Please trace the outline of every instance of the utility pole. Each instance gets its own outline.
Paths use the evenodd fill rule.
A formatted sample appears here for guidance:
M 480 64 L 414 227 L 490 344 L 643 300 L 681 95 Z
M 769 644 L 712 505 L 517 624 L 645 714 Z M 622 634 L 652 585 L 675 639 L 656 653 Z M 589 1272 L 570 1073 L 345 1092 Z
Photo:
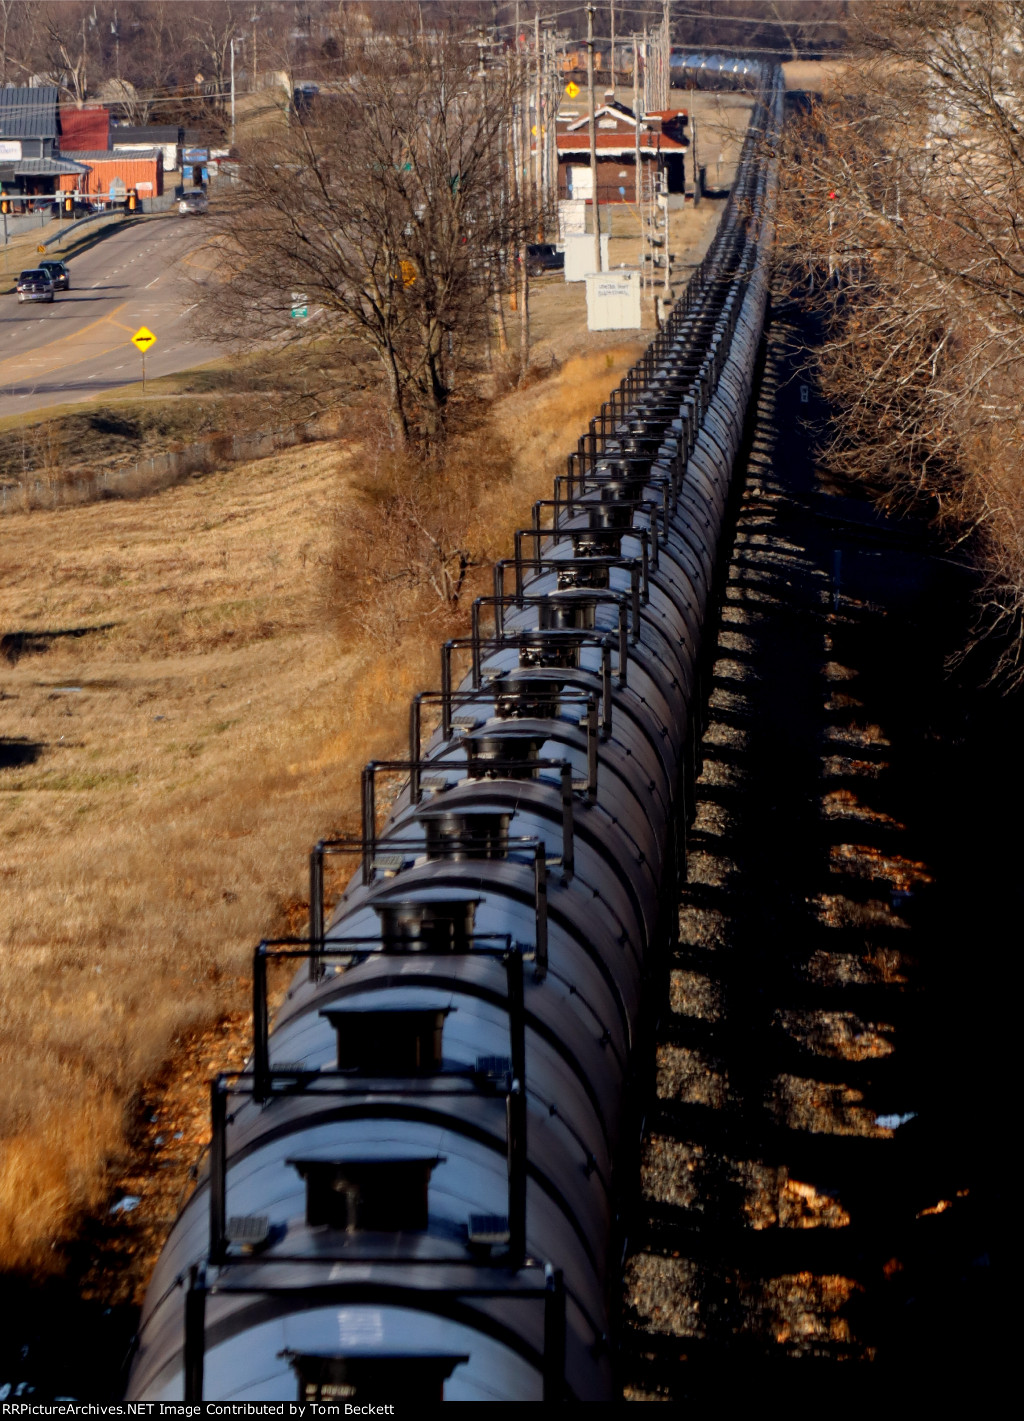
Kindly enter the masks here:
M 519 251 L 520 311 L 520 381 L 524 380 L 529 364 L 529 287 L 528 252 L 529 235 L 534 221 L 533 165 L 531 152 L 530 93 L 528 58 L 525 36 L 520 41 L 519 26 L 519 7 L 518 2 L 516 8 L 517 30 L 517 63 L 516 86 L 520 95 L 519 131 L 520 137 L 520 216 L 521 230 Z
M 546 206 L 545 195 L 543 189 L 543 153 L 544 125 L 542 117 L 542 68 L 539 5 L 535 5 L 534 22 L 534 126 L 535 130 L 533 148 L 534 180 L 534 189 L 538 210 L 538 225 L 540 222 L 540 210 Z
M 643 107 L 645 115 L 655 107 L 650 101 L 651 97 L 649 85 L 650 81 L 648 30 L 645 25 L 643 36 L 643 46 L 642 50 L 643 60 Z
M 252 31 L 252 59 L 251 63 L 252 73 L 252 78 L 249 86 L 251 90 L 256 90 L 258 81 L 257 56 L 256 35 L 259 12 L 254 8 L 251 15 Z
M 662 38 L 663 90 L 661 107 L 668 109 L 670 102 L 670 57 L 671 53 L 670 30 L 670 7 L 669 0 L 663 0 L 663 33 Z
M 230 42 L 230 110 L 231 132 L 231 147 L 235 145 L 236 100 L 235 81 L 235 40 L 233 37 Z
M 668 188 L 668 180 L 667 169 L 663 169 L 660 175 L 662 190 L 662 195 L 664 203 L 664 245 L 665 263 L 664 288 L 667 296 L 671 295 L 671 275 L 669 241 L 670 226 L 669 219 Z
M 615 69 L 615 0 L 610 0 L 610 41 L 611 51 L 610 58 L 611 80 L 611 86 L 614 94 L 616 84 Z
M 602 269 L 601 250 L 600 215 L 599 211 L 596 131 L 596 117 L 594 75 L 594 4 L 590 2 L 587 6 L 588 26 L 588 56 L 589 132 L 589 144 L 592 179 L 593 226 L 595 257 L 595 271 L 600 273 Z
M 646 245 L 645 216 L 643 206 L 643 181 L 641 143 L 641 117 L 639 97 L 639 41 L 635 31 L 632 36 L 633 54 L 633 110 L 635 122 L 635 139 L 634 154 L 635 176 L 635 200 L 637 215 L 640 226 L 640 283 L 642 292 L 646 284 Z
M 632 38 L 633 48 L 633 95 L 632 104 L 635 122 L 635 201 L 639 212 L 642 194 L 641 141 L 640 129 L 641 125 L 641 119 L 639 99 L 639 53 L 638 38 L 635 31 Z
M 547 183 L 549 202 L 554 209 L 558 199 L 558 155 L 557 151 L 556 118 L 561 101 L 561 75 L 558 68 L 556 35 L 551 31 L 548 36 L 548 84 L 545 108 L 547 123 L 546 145 L 545 149 L 547 165 Z
M 698 158 L 697 135 L 697 126 L 695 118 L 691 117 L 691 147 L 693 163 L 694 200 L 694 207 L 699 206 L 702 196 Z

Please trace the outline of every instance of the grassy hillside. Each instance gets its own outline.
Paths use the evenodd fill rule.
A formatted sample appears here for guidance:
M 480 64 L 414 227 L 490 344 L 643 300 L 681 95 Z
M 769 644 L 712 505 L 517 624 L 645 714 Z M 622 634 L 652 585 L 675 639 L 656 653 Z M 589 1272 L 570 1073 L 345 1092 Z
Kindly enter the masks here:
M 222 1047 L 242 1063 L 250 949 L 262 934 L 305 925 L 305 854 L 317 837 L 355 827 L 360 765 L 400 750 L 412 690 L 435 683 L 440 626 L 430 615 L 405 625 L 388 655 L 341 614 L 346 584 L 364 571 L 338 562 L 348 512 L 357 502 L 370 451 L 355 442 L 308 445 L 140 499 L 7 517 L 3 525 L 6 580 L 0 622 L 0 839 L 5 891 L 0 926 L 0 972 L 8 1006 L 0 1040 L 7 1089 L 0 1103 L 0 1257 L 9 1265 L 46 1269 L 82 1211 L 98 1205 L 112 1187 L 109 1165 L 125 1154 L 125 1123 L 140 1089 L 187 1035 L 226 1017 L 236 1028 Z M 480 437 L 486 448 L 503 439 L 511 457 L 492 479 L 485 460 L 466 460 L 471 535 L 484 556 L 504 551 L 588 417 L 643 346 L 637 342 L 576 356 L 541 383 L 500 400 Z M 175 1123 L 177 1162 L 193 1159 L 205 1126 L 201 1105 Z M 169 1176 L 139 1210 L 174 1211 Z

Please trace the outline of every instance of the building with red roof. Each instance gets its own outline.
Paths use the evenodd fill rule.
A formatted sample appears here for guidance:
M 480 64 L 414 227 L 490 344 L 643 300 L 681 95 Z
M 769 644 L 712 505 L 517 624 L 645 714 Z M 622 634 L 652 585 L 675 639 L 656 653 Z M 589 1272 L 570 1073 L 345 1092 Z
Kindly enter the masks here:
M 60 108 L 59 118 L 61 151 L 65 153 L 76 151 L 105 151 L 110 149 L 110 110 L 102 105 L 76 107 L 68 105 Z
M 595 112 L 598 197 L 600 202 L 633 202 L 635 198 L 635 172 L 638 120 L 632 112 L 619 103 L 608 103 Z M 685 130 L 688 121 L 686 110 L 665 110 L 644 115 L 639 121 L 639 150 L 641 165 L 667 174 L 669 192 L 683 193 L 685 189 L 684 162 L 689 143 Z M 589 119 L 586 115 L 557 125 L 559 198 L 593 197 L 593 179 L 590 168 Z

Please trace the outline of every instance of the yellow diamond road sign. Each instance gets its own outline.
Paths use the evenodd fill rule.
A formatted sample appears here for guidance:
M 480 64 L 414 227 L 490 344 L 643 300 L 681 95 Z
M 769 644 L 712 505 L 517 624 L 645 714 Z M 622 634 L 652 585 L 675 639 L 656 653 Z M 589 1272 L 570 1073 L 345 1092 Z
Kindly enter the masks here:
M 570 81 L 564 90 L 570 99 L 574 99 L 580 94 L 580 88 L 574 81 Z
M 141 326 L 134 334 L 131 338 L 133 344 L 144 354 L 156 342 L 157 338 L 147 327 Z

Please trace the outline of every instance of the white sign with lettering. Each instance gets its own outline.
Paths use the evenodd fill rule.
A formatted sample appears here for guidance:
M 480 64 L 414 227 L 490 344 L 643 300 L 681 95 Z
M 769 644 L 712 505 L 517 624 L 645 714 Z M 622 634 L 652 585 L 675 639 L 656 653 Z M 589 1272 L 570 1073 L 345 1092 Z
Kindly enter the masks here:
M 636 270 L 621 269 L 606 274 L 590 273 L 586 276 L 588 330 L 638 329 L 642 323 L 640 284 L 640 273 Z
M 12 140 L 0 140 L 0 162 L 5 162 L 20 161 L 22 158 L 22 146 L 20 141 Z

